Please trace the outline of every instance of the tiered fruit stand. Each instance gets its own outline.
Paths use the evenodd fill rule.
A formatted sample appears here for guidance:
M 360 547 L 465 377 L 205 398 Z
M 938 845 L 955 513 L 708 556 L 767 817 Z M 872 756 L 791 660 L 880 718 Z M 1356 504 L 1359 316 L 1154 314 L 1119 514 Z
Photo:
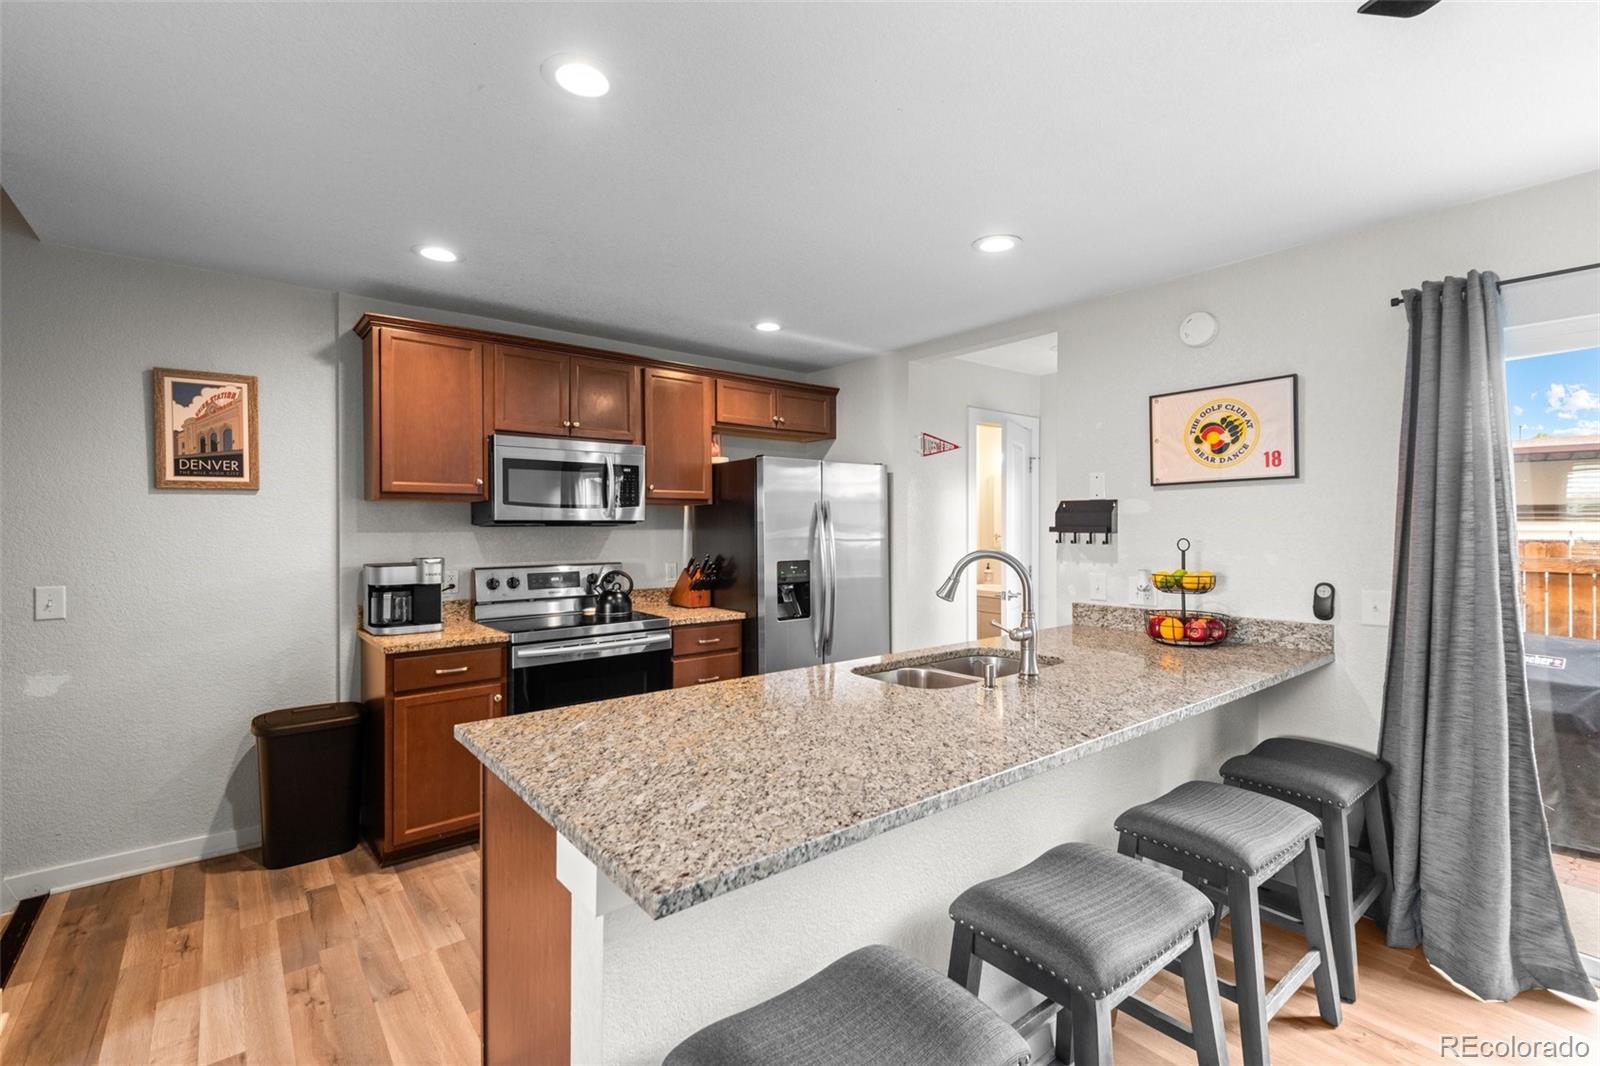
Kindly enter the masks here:
M 1159 592 L 1177 596 L 1180 602 L 1177 610 L 1154 609 L 1147 612 L 1147 633 L 1156 642 L 1174 646 L 1211 646 L 1226 640 L 1233 627 L 1232 619 L 1219 614 L 1190 608 L 1188 601 L 1191 596 L 1203 596 L 1216 588 L 1216 576 L 1208 571 L 1190 572 L 1187 568 L 1187 553 L 1191 545 L 1187 538 L 1180 538 L 1176 543 L 1180 556 L 1180 567 L 1174 571 L 1157 571 L 1152 576 L 1152 583 Z

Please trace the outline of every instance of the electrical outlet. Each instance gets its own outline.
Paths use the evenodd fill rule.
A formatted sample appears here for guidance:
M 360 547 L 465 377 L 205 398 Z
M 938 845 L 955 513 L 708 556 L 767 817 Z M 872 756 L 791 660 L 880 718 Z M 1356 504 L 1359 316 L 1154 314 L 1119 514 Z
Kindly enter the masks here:
M 452 591 L 460 592 L 459 579 L 459 571 L 454 569 L 447 569 L 443 571 L 443 591 L 447 592 Z
M 1106 496 L 1105 473 L 1091 473 L 1089 476 L 1089 498 L 1102 499 Z
M 1128 580 L 1128 600 L 1131 604 L 1148 607 L 1155 607 L 1155 590 L 1147 576 L 1136 574 L 1130 576 Z
M 1385 626 L 1389 625 L 1390 609 L 1390 593 L 1384 590 L 1363 590 L 1361 594 L 1360 611 L 1362 624 L 1370 626 Z
M 34 620 L 62 620 L 66 619 L 66 586 L 39 586 L 34 588 Z
M 1102 572 L 1094 572 L 1089 575 L 1089 599 L 1097 601 L 1107 601 L 1107 582 L 1106 575 Z

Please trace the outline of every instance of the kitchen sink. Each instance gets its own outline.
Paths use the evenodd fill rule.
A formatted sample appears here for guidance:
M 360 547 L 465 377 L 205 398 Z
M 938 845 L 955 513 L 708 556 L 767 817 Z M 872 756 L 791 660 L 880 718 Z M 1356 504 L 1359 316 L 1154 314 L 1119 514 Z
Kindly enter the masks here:
M 926 668 L 942 671 L 961 674 L 980 679 L 984 677 L 986 664 L 993 663 L 996 678 L 1015 675 L 1020 672 L 1021 664 L 1019 659 L 1000 656 L 972 655 L 964 655 L 935 661 L 927 664 Z
M 950 688 L 977 683 L 979 677 L 971 677 L 920 667 L 904 667 L 873 673 L 866 673 L 861 676 L 888 683 L 923 689 L 939 689 Z

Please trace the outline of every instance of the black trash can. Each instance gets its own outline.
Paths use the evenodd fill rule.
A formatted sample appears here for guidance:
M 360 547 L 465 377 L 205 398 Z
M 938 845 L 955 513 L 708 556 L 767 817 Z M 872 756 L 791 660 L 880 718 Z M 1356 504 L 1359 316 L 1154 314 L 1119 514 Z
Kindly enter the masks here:
M 359 835 L 362 709 L 360 703 L 342 702 L 280 709 L 256 716 L 252 721 L 258 759 L 262 832 L 262 865 L 274 870 L 340 854 L 355 848 Z

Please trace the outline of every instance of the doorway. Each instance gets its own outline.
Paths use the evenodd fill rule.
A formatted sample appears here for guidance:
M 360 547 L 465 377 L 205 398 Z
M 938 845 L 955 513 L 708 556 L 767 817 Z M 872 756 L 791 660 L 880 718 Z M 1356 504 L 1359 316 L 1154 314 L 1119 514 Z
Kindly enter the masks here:
M 968 473 L 969 549 L 1001 550 L 1019 558 L 1038 589 L 1039 417 L 969 406 L 968 439 L 971 457 Z M 998 626 L 1017 627 L 1021 619 L 1022 584 L 1010 567 L 985 559 L 974 566 L 968 611 L 968 636 L 978 638 L 996 635 Z

